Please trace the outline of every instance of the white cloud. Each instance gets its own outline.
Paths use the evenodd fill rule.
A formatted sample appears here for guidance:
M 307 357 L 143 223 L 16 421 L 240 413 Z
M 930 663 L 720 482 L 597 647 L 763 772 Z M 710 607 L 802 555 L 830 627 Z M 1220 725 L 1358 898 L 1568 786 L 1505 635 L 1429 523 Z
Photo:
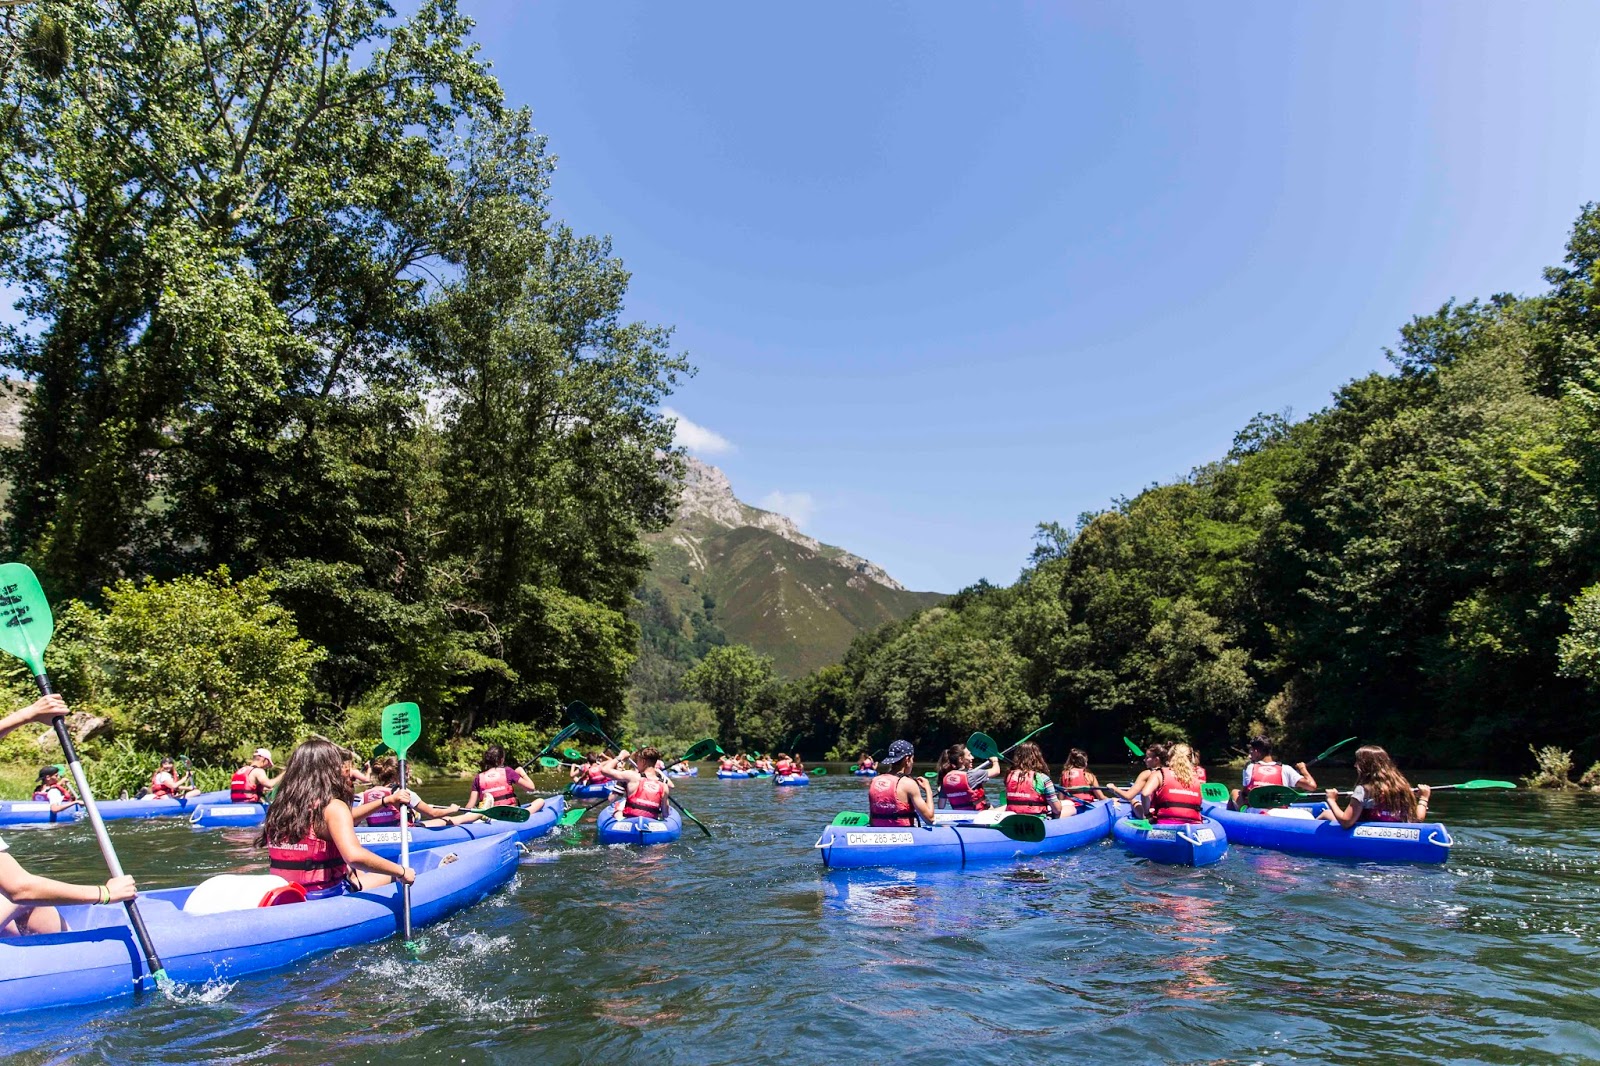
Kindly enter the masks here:
M 762 509 L 775 512 L 789 517 L 797 527 L 803 528 L 810 524 L 816 510 L 816 502 L 811 494 L 803 492 L 787 493 L 780 490 L 774 490 L 762 498 L 758 505 Z
M 672 408 L 664 407 L 660 411 L 665 417 L 676 420 L 674 435 L 675 443 L 685 448 L 691 453 L 701 457 L 719 455 L 732 452 L 736 449 L 729 440 L 714 431 L 694 423 Z

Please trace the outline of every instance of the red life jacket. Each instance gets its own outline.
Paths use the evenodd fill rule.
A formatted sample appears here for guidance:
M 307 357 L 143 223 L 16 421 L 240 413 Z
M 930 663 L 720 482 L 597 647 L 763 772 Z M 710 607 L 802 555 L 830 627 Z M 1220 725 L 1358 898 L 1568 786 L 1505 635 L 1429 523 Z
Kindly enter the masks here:
M 347 864 L 331 843 L 319 837 L 313 832 L 309 832 L 299 843 L 269 845 L 269 872 L 301 886 L 306 892 L 317 892 L 332 888 L 342 883 L 349 873 Z
M 735 772 L 737 768 L 735 764 L 732 760 L 722 760 L 720 764 L 719 769 L 724 772 Z
M 510 771 L 504 767 L 496 767 L 479 773 L 474 779 L 473 788 L 482 796 L 486 796 L 497 804 L 513 800 L 515 795 L 510 778 Z
M 779 775 L 791 775 L 799 772 L 790 760 L 785 759 L 776 762 L 775 773 Z
M 660 780 L 650 777 L 642 777 L 630 786 L 623 802 L 621 817 L 641 817 L 660 819 L 664 818 L 667 801 L 667 786 Z
M 1203 784 L 1207 782 L 1207 773 L 1204 767 L 1200 766 L 1195 766 L 1195 773 L 1199 781 Z
M 1152 820 L 1161 824 L 1176 823 L 1192 824 L 1202 821 L 1201 804 L 1201 794 L 1198 788 L 1183 785 L 1169 769 L 1163 768 L 1160 772 L 1160 782 L 1151 797 Z
M 898 794 L 898 785 L 902 778 L 896 774 L 881 774 L 872 779 L 868 786 L 870 820 L 870 826 L 909 827 L 914 824 L 912 817 L 913 809 L 912 804 Z
M 150 798 L 164 798 L 175 794 L 175 785 L 159 781 L 164 776 L 170 776 L 159 770 L 152 775 L 149 792 Z
M 952 808 L 966 810 L 982 810 L 989 809 L 983 787 L 971 788 L 966 771 L 952 770 L 946 773 L 941 783 L 941 788 L 946 799 Z
M 1250 788 L 1268 785 L 1284 785 L 1283 764 L 1275 762 L 1271 763 L 1257 762 L 1250 769 Z
M 586 771 L 587 777 L 587 784 L 593 785 L 608 784 L 611 780 L 605 773 L 594 768 L 597 764 L 591 764 Z
M 234 803 L 260 803 L 262 798 L 259 787 L 252 787 L 247 783 L 255 766 L 247 766 L 235 772 L 230 781 L 230 800 Z
M 1042 815 L 1049 811 L 1049 805 L 1045 796 L 1036 788 L 1034 771 L 1013 771 L 1006 777 L 1007 809 L 1014 813 Z
M 382 806 L 367 815 L 365 821 L 369 827 L 399 825 L 399 808 L 391 806 Z M 356 799 L 356 806 L 384 799 L 393 793 L 393 789 L 386 786 L 378 786 L 361 793 Z
M 876 764 L 872 759 L 868 758 L 858 762 L 857 769 L 863 769 L 861 770 L 875 769 Z
M 1060 781 L 1063 788 L 1074 791 L 1088 791 L 1090 788 L 1087 771 L 1081 768 L 1064 768 L 1061 775 Z

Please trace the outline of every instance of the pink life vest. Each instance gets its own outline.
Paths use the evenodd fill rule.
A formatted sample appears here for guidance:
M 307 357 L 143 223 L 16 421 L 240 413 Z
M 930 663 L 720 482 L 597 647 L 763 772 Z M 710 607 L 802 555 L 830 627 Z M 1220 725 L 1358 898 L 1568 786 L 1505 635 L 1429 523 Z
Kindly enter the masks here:
M 510 777 L 510 771 L 504 767 L 496 767 L 479 773 L 474 779 L 473 786 L 474 790 L 498 804 L 513 800 L 515 796 Z
M 151 798 L 164 798 L 175 794 L 176 790 L 175 786 L 172 782 L 173 776 L 159 770 L 151 777 L 150 794 Z M 164 777 L 168 781 L 161 781 Z
M 365 819 L 366 824 L 373 827 L 399 825 L 399 808 L 392 806 L 382 806 L 367 815 Z M 393 794 L 393 789 L 386 786 L 377 786 L 361 793 L 356 800 L 356 806 L 384 799 Z
M 1062 787 L 1071 791 L 1087 791 L 1093 786 L 1089 785 L 1087 771 L 1081 768 L 1063 768 L 1060 780 Z
M 1266 785 L 1284 785 L 1283 764 L 1275 762 L 1271 763 L 1257 762 L 1250 767 L 1250 787 L 1254 788 Z
M 660 819 L 664 817 L 667 800 L 667 787 L 663 781 L 649 777 L 642 777 L 631 785 L 623 802 L 621 817 L 641 817 Z
M 587 777 L 587 783 L 591 785 L 609 784 L 611 779 L 603 772 L 593 768 L 599 764 L 592 764 L 586 771 Z
M 1196 788 L 1182 784 L 1169 769 L 1163 768 L 1160 772 L 1161 776 L 1160 783 L 1151 797 L 1152 820 L 1161 824 L 1179 823 L 1188 824 L 1198 823 L 1202 820 L 1200 791 Z
M 873 778 L 868 786 L 870 819 L 869 824 L 873 826 L 898 827 L 909 827 L 913 825 L 911 803 L 898 794 L 898 787 L 901 777 L 895 774 L 881 774 Z
M 972 788 L 970 784 L 967 771 L 952 770 L 946 773 L 941 783 L 942 792 L 952 808 L 964 810 L 984 810 L 989 807 L 982 787 Z
M 230 801 L 234 803 L 260 803 L 262 799 L 259 787 L 250 786 L 249 779 L 255 766 L 247 766 L 236 771 L 230 781 Z
M 299 886 L 309 893 L 327 890 L 343 883 L 349 872 L 348 866 L 333 844 L 309 832 L 300 842 L 286 845 L 274 844 L 269 846 L 269 872 Z
M 1006 781 L 1007 809 L 1014 813 L 1044 815 L 1049 809 L 1048 801 L 1042 793 L 1038 791 L 1035 781 L 1036 774 L 1032 771 L 1019 771 L 1015 770 L 1008 774 Z

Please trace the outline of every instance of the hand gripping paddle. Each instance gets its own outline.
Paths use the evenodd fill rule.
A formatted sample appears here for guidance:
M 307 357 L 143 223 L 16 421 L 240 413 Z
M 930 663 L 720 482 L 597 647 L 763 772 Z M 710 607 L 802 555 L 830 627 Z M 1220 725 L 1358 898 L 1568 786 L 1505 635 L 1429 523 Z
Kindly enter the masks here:
M 382 739 L 395 752 L 399 761 L 399 787 L 403 792 L 408 786 L 407 751 L 421 735 L 421 711 L 415 702 L 389 704 L 382 712 Z M 411 907 L 411 886 L 402 880 L 402 935 L 406 950 L 416 952 L 412 938 Z M 401 803 L 399 812 L 401 835 L 400 867 L 409 868 L 409 806 Z
M 53 635 L 53 616 L 47 600 L 33 571 L 25 564 L 7 563 L 0 566 L 0 648 L 28 664 L 41 694 L 48 695 L 53 692 L 43 661 L 44 652 Z M 124 874 L 99 812 L 63 717 L 55 716 L 52 724 L 111 876 L 120 878 Z M 170 981 L 155 950 L 135 900 L 129 899 L 124 906 L 152 977 L 159 987 Z

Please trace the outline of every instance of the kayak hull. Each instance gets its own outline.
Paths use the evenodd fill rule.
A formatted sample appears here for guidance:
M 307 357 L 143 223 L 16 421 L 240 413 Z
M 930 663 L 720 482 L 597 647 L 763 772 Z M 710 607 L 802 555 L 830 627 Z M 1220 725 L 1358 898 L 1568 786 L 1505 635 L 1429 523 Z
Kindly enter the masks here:
M 690 777 L 697 777 L 699 774 L 699 767 L 693 767 L 686 771 L 668 771 L 668 776 L 673 778 Z
M 597 842 L 601 844 L 658 844 L 674 842 L 680 838 L 683 830 L 683 817 L 675 806 L 669 808 L 665 819 L 657 819 L 638 817 L 619 818 L 616 804 L 608 804 L 599 812 L 597 822 Z
M 774 777 L 773 782 L 776 787 L 792 787 L 809 785 L 810 781 L 809 774 L 799 774 L 783 775 Z
M 1224 804 L 1205 804 L 1205 813 L 1224 826 L 1231 844 L 1267 848 L 1293 854 L 1363 862 L 1440 864 L 1447 862 L 1454 842 L 1442 823 L 1406 823 L 1362 822 L 1348 830 L 1316 817 L 1326 806 L 1320 803 L 1294 808 L 1308 811 L 1313 817 L 1287 817 L 1227 810 Z
M 1218 821 L 1208 817 L 1193 825 L 1159 825 L 1147 830 L 1136 827 L 1125 813 L 1117 818 L 1112 828 L 1112 835 L 1119 845 L 1132 854 L 1161 864 L 1200 867 L 1210 865 L 1221 860 L 1228 850 L 1228 833 Z M 1120 804 L 1121 811 L 1127 812 L 1127 805 Z
M 519 844 L 535 839 L 551 831 L 565 810 L 564 797 L 546 798 L 543 809 L 531 814 L 528 821 L 519 823 L 497 820 L 481 819 L 463 824 L 437 827 L 411 826 L 410 849 L 413 853 L 451 846 L 468 841 L 508 834 Z M 400 855 L 400 831 L 398 826 L 357 827 L 357 837 L 366 848 L 383 857 L 394 860 Z
M 1011 840 L 995 829 L 960 821 L 941 822 L 932 828 L 859 827 L 827 826 L 816 844 L 825 867 L 841 869 L 878 866 L 959 865 L 982 861 L 997 861 L 1064 852 L 1104 839 L 1111 831 L 1111 811 L 1108 804 L 1096 802 L 1077 814 L 1058 819 L 1045 818 L 1045 840 L 1033 844 Z
M 229 827 L 247 827 L 260 825 L 265 821 L 266 805 L 258 803 L 220 803 L 203 805 L 195 809 L 190 819 L 191 826 L 199 829 Z
M 160 817 L 189 817 L 199 806 L 226 802 L 230 794 L 225 790 L 197 794 L 189 799 L 97 800 L 96 805 L 104 821 Z M 80 806 L 51 815 L 49 802 L 31 801 L 0 802 L 0 826 L 63 823 L 88 818 Z
M 572 787 L 572 796 L 582 800 L 591 800 L 602 799 L 611 794 L 611 781 L 600 784 L 577 784 Z
M 719 770 L 716 775 L 720 779 L 744 779 L 758 776 L 754 773 L 745 771 L 731 771 Z
M 196 984 L 285 968 L 313 954 L 394 937 L 399 927 L 400 886 L 392 884 L 373 891 L 267 908 L 253 908 L 206 915 L 185 914 L 180 907 L 194 889 L 184 888 L 140 893 L 140 912 L 169 976 L 180 983 Z M 124 908 L 78 905 L 59 908 L 72 932 L 0 940 L 0 1014 L 88 1004 L 127 995 L 152 983 Z M 520 854 L 509 834 L 465 843 L 452 850 L 429 852 L 413 863 L 419 874 L 411 893 L 413 926 L 429 925 L 481 900 L 514 876 Z M 457 858 L 446 866 L 441 860 L 452 853 Z
M 877 770 L 859 769 L 852 770 L 853 776 L 858 776 L 873 777 L 877 776 Z

